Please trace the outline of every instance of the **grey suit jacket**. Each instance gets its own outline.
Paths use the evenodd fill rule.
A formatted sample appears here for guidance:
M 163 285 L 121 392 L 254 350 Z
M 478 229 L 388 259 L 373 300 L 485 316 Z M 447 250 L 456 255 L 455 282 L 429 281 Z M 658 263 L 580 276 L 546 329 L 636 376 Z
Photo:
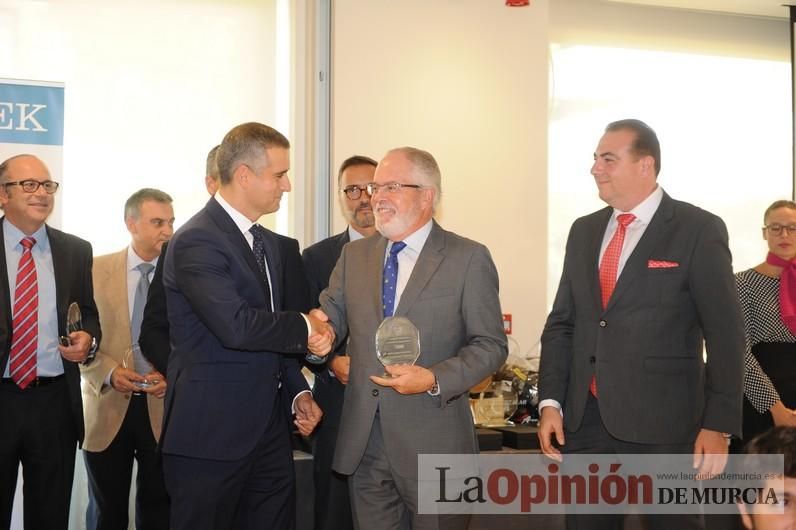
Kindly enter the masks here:
M 370 382 L 369 376 L 382 374 L 384 369 L 376 357 L 374 335 L 382 320 L 381 285 L 387 240 L 378 235 L 346 244 L 330 279 L 329 287 L 321 294 L 320 302 L 340 338 L 349 335 L 348 353 L 351 358 L 350 378 L 345 390 L 345 400 L 333 468 L 344 475 L 353 473 L 363 456 L 378 408 L 387 456 L 397 472 L 407 478 L 417 478 L 417 455 L 423 453 L 476 453 L 477 447 L 467 393 L 469 388 L 499 368 L 507 356 L 506 338 L 502 328 L 497 271 L 485 246 L 444 230 L 435 222 L 399 302 L 394 315 L 408 317 L 420 330 L 421 354 L 416 364 L 433 369 L 439 383 L 442 395 L 431 396 L 425 392 L 413 395 L 403 395 Z
M 563 405 L 565 429 L 576 432 L 582 421 L 591 376 L 596 373 L 601 416 L 607 430 L 618 439 L 638 443 L 692 443 L 700 428 L 735 434 L 740 434 L 744 343 L 742 319 L 732 271 L 726 226 L 717 216 L 664 194 L 661 204 L 623 269 L 606 309 L 602 308 L 598 273 L 600 245 L 613 209 L 607 208 L 576 220 L 569 234 L 564 267 L 556 299 L 543 331 L 540 376 L 540 399 L 554 399 Z M 703 344 L 707 351 L 707 362 L 703 362 Z M 660 267 L 661 260 L 674 266 Z

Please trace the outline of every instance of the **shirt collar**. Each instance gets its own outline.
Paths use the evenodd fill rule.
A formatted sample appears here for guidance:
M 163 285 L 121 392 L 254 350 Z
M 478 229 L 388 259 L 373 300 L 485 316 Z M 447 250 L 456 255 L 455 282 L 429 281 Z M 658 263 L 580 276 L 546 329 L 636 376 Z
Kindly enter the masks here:
M 349 225 L 347 229 L 350 241 L 355 241 L 361 239 L 363 239 L 365 236 L 360 233 L 351 226 Z
M 405 238 L 403 240 L 407 248 L 419 254 L 426 242 L 433 226 L 433 219 L 430 219 L 426 224 Z M 392 242 L 389 243 L 388 249 L 392 247 Z
M 232 219 L 235 224 L 244 236 L 249 233 L 249 229 L 253 226 L 254 223 L 228 203 L 221 194 L 220 190 L 215 193 L 214 197 L 219 204 Z
M 623 212 L 614 208 L 613 215 L 614 220 L 617 216 L 624 213 L 632 213 L 639 222 L 644 225 L 648 225 L 656 212 L 662 200 L 664 191 L 661 186 L 656 186 L 655 190 L 643 201 L 629 212 Z
M 131 271 L 135 269 L 142 263 L 149 263 L 154 266 L 156 266 L 158 261 L 158 257 L 148 262 L 144 260 L 136 253 L 131 244 L 127 249 L 127 270 Z
M 24 237 L 29 237 L 6 218 L 3 219 L 3 229 L 4 239 L 6 242 L 6 248 L 14 248 L 18 246 L 21 248 L 20 242 Z M 49 241 L 47 236 L 46 225 L 44 224 L 31 235 L 36 241 L 36 245 L 32 248 L 44 251 L 49 250 Z

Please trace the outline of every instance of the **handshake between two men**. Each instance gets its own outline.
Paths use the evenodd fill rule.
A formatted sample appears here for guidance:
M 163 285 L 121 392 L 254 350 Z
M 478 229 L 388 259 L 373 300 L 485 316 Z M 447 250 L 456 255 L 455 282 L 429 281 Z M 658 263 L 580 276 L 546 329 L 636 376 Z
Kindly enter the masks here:
M 305 315 L 311 327 L 311 331 L 308 340 L 308 351 L 319 358 L 325 359 L 333 347 L 335 339 L 335 331 L 328 322 L 328 317 L 320 311 L 312 310 L 309 315 Z M 309 391 L 304 391 L 297 396 L 294 401 L 295 425 L 302 436 L 309 436 L 320 421 L 323 414 Z

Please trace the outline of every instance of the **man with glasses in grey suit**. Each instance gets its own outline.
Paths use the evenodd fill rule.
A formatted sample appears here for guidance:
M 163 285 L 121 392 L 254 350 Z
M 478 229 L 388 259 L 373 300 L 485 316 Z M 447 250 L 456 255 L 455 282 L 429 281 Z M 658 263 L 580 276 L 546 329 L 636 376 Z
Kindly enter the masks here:
M 501 366 L 508 352 L 502 325 L 496 268 L 486 247 L 445 230 L 432 218 L 441 192 L 440 169 L 431 153 L 409 147 L 390 150 L 378 165 L 373 182 L 368 187 L 380 237 L 368 238 L 346 244 L 330 279 L 329 286 L 320 296 L 321 307 L 340 338 L 349 335 L 350 369 L 333 468 L 348 476 L 356 528 L 467 528 L 468 516 L 418 515 L 418 454 L 474 454 L 478 450 L 468 400 L 468 389 Z M 383 319 L 393 315 L 408 318 L 420 332 L 420 355 L 415 364 L 386 366 L 391 377 L 383 377 L 385 369 L 377 358 L 374 338 Z

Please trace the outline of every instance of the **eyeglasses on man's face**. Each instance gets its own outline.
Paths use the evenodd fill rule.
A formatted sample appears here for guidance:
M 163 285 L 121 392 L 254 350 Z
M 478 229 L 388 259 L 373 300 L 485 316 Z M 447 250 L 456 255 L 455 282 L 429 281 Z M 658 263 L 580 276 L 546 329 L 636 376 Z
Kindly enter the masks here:
M 796 234 L 796 225 L 783 225 L 774 223 L 774 224 L 764 226 L 762 230 L 767 230 L 771 234 L 777 236 L 781 235 L 784 230 L 786 235 Z
M 367 186 L 368 193 L 373 196 L 380 191 L 385 191 L 388 193 L 399 193 L 404 188 L 424 189 L 424 186 L 413 184 L 404 184 L 396 182 L 391 182 L 385 184 L 369 183 Z
M 25 193 L 34 193 L 38 190 L 40 186 L 43 187 L 46 193 L 51 194 L 55 193 L 59 187 L 59 183 L 51 180 L 41 181 L 30 179 L 8 182 L 1 184 L 5 187 L 12 186 L 20 186 Z
M 370 193 L 367 185 L 363 186 L 354 185 L 350 185 L 340 190 L 345 194 L 348 199 L 353 200 L 357 200 L 362 196 L 362 192 L 366 192 L 370 197 Z

